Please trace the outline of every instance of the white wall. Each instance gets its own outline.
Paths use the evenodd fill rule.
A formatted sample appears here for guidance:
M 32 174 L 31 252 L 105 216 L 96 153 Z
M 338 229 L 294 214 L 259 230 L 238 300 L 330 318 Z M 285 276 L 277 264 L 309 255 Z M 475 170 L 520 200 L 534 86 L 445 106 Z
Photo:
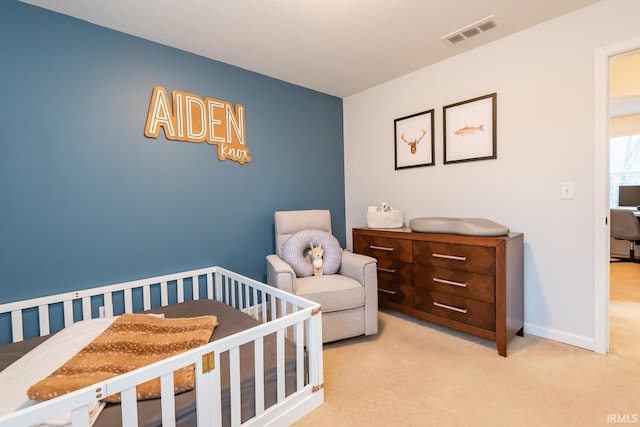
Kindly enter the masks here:
M 346 230 L 366 224 L 366 207 L 384 201 L 405 211 L 405 219 L 426 216 L 477 217 L 490 219 L 525 234 L 525 332 L 592 349 L 594 336 L 594 282 L 595 82 L 594 56 L 596 49 L 638 36 L 637 18 L 640 14 L 640 3 L 636 0 L 606 0 L 415 72 L 344 99 L 346 206 Z M 497 92 L 497 159 L 444 165 L 442 159 L 442 106 L 487 94 Z M 394 171 L 394 119 L 435 107 L 435 130 L 436 166 Z M 575 182 L 575 200 L 560 200 L 560 184 L 564 181 Z

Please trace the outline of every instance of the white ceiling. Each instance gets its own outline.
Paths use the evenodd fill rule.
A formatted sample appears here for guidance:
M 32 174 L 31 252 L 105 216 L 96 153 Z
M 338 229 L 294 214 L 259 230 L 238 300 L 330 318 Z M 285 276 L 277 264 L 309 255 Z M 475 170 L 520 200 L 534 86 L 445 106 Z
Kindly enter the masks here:
M 177 48 L 305 87 L 340 97 L 348 96 L 555 17 L 595 3 L 600 0 L 268 0 L 22 0 L 22 1 L 139 37 Z M 497 27 L 453 46 L 441 41 L 441 37 L 494 14 Z

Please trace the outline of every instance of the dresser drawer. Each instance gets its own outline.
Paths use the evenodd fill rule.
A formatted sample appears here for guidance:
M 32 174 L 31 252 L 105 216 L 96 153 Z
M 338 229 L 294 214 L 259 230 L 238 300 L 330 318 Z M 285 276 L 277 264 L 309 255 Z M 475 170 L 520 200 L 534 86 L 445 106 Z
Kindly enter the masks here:
M 492 331 L 496 331 L 495 305 L 471 299 L 463 298 L 443 293 L 422 288 L 414 288 L 414 305 L 416 309 L 422 311 L 438 316 L 475 326 Z
M 419 264 L 478 273 L 488 275 L 495 275 L 495 252 L 493 248 L 489 247 L 455 244 L 436 242 L 414 241 L 413 248 L 414 262 Z
M 389 238 L 374 236 L 362 236 L 358 235 L 354 237 L 354 252 L 367 255 L 375 258 L 379 260 L 387 259 L 412 263 L 412 240 Z
M 377 263 L 378 277 L 378 291 L 379 305 L 384 307 L 386 302 L 402 305 L 413 309 L 413 271 L 412 264 L 389 260 L 381 259 Z
M 436 291 L 465 298 L 469 298 L 493 304 L 495 301 L 495 281 L 494 276 L 492 276 L 468 272 L 414 264 L 414 287 L 427 289 Z

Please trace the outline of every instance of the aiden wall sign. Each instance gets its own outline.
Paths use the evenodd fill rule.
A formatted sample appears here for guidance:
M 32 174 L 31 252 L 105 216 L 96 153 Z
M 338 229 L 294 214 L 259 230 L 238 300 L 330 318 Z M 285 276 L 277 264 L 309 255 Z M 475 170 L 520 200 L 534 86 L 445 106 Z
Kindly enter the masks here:
M 210 98 L 203 98 L 197 95 L 173 90 L 170 100 L 165 87 L 154 87 L 144 132 L 148 138 L 157 138 L 162 128 L 166 138 L 170 140 L 197 143 L 207 142 L 218 146 L 218 157 L 221 162 L 227 159 L 235 161 L 241 164 L 251 162 L 250 151 L 246 145 L 245 107 L 241 104 L 233 105 L 227 101 Z

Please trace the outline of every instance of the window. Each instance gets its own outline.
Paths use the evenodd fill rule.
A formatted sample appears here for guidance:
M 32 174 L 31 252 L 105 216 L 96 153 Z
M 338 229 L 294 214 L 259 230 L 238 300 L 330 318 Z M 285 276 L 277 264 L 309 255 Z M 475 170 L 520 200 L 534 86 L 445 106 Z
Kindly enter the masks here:
M 640 185 L 640 134 L 633 134 L 635 135 L 616 137 L 610 139 L 610 207 L 618 207 L 618 187 L 621 185 Z

